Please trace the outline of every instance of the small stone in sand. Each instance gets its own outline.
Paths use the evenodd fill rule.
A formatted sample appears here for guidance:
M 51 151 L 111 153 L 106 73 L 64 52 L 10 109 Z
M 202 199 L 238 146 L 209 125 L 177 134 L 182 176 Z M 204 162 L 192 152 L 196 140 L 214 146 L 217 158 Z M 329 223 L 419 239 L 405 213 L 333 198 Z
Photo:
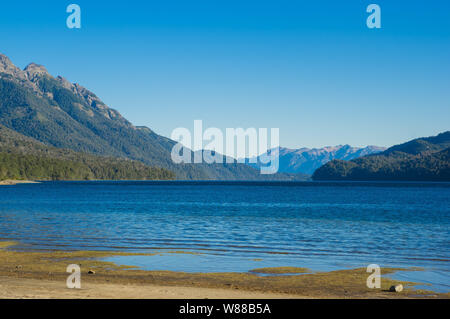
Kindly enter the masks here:
M 391 286 L 390 289 L 391 292 L 399 292 L 403 291 L 403 285 L 399 284 L 400 285 Z

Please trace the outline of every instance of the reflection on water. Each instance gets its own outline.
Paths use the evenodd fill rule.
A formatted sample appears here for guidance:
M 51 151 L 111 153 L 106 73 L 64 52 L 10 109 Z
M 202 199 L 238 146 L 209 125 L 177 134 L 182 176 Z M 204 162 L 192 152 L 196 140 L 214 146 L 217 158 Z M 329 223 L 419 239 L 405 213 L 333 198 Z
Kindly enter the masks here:
M 425 267 L 431 282 L 448 288 L 449 280 L 450 183 L 227 183 L 177 182 L 51 182 L 41 184 L 19 185 L 0 188 L 0 238 L 20 240 L 35 249 L 88 249 L 144 251 L 156 249 L 171 249 L 202 252 L 202 255 L 169 254 L 162 256 L 128 258 L 126 263 L 138 265 L 146 269 L 159 269 L 189 271 L 247 271 L 253 268 L 284 266 L 308 267 L 314 270 L 329 270 L 341 268 L 363 267 L 374 262 L 383 266 Z M 414 273 L 408 272 L 408 276 L 418 277 Z

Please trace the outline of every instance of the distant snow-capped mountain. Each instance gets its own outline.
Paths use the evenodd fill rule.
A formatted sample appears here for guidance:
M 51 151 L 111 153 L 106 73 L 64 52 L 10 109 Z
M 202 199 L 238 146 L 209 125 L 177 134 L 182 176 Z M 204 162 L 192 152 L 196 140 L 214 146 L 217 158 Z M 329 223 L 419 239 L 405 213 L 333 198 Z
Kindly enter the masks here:
M 272 152 L 279 152 L 279 172 L 294 173 L 313 174 L 315 170 L 330 161 L 335 159 L 346 160 L 351 160 L 360 157 L 381 152 L 387 148 L 375 146 L 368 146 L 363 148 L 353 147 L 349 145 L 340 145 L 338 146 L 330 146 L 322 148 L 311 148 L 290 149 L 281 147 L 278 149 L 273 149 Z M 259 169 L 261 165 L 258 157 L 258 163 L 252 163 L 248 158 L 245 162 L 249 165 Z

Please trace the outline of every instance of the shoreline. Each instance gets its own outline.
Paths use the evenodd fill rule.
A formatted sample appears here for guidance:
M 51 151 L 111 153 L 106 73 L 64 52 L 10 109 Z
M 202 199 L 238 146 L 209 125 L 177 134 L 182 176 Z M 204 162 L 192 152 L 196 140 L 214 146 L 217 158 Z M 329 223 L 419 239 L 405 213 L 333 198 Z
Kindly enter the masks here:
M 194 186 L 199 185 L 203 186 L 214 185 L 235 186 L 236 185 L 259 186 L 263 185 L 278 186 L 292 185 L 299 186 L 318 186 L 331 184 L 335 186 L 358 185 L 369 186 L 381 186 L 394 184 L 415 185 L 429 186 L 440 185 L 450 186 L 450 181 L 432 181 L 382 180 L 299 180 L 268 180 L 266 181 L 250 180 L 169 180 L 147 179 L 149 180 L 139 179 L 120 179 L 114 180 L 92 179 L 87 180 L 83 179 L 78 180 L 62 179 L 53 180 L 49 179 L 35 180 L 9 180 L 0 180 L 0 186 L 5 185 L 30 184 L 40 184 L 44 182 L 81 182 L 85 183 L 94 182 L 104 182 L 108 183 L 115 182 L 141 182 L 149 184 L 168 185 L 189 185 Z
M 1 181 L 0 182 L 0 186 L 16 185 L 19 184 L 37 184 L 41 183 L 39 181 L 25 180 L 3 180 Z
M 95 251 L 16 251 L 9 248 L 17 244 L 13 242 L 0 242 L 0 298 L 149 298 L 153 299 L 164 298 L 174 299 L 207 298 L 261 299 L 270 298 L 359 298 L 365 299 L 380 298 L 450 298 L 449 292 L 445 294 L 413 289 L 414 283 L 400 281 L 382 277 L 381 282 L 381 289 L 370 289 L 365 286 L 368 274 L 364 268 L 326 272 L 319 272 L 278 276 L 273 273 L 283 272 L 289 273 L 290 269 L 277 268 L 269 270 L 275 275 L 262 276 L 252 273 L 189 273 L 166 271 L 146 271 L 133 266 L 122 266 L 99 259 L 112 256 L 158 255 L 158 252 L 146 253 L 134 253 Z M 80 264 L 82 289 L 66 289 L 67 274 L 66 269 L 69 264 Z M 400 293 L 389 292 L 389 287 L 397 284 L 403 284 L 405 290 Z M 402 270 L 414 271 L 414 269 L 383 269 L 383 275 Z

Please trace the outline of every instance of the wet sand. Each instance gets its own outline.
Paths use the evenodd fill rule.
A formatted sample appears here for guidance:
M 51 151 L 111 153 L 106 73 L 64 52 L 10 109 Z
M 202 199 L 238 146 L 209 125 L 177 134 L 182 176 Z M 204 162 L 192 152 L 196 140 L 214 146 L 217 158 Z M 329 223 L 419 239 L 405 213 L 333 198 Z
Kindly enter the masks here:
M 366 285 L 368 274 L 364 268 L 357 269 L 287 275 L 278 274 L 297 272 L 305 268 L 290 269 L 286 267 L 265 271 L 276 275 L 261 276 L 253 273 L 188 273 L 164 271 L 144 271 L 131 266 L 120 266 L 113 263 L 98 260 L 103 257 L 122 255 L 153 255 L 158 253 L 134 254 L 120 252 L 58 251 L 24 251 L 7 249 L 15 243 L 0 242 L 0 298 L 162 298 L 166 299 L 213 298 L 260 299 L 269 298 L 448 298 L 450 294 L 439 294 L 430 292 L 415 290 L 412 283 L 402 282 L 382 277 L 381 289 L 369 289 Z M 65 270 L 69 264 L 78 264 L 81 269 L 81 289 L 67 289 L 66 280 L 69 275 Z M 400 293 L 389 292 L 389 287 L 401 283 L 406 289 Z M 384 269 L 383 274 L 392 273 L 400 269 Z

